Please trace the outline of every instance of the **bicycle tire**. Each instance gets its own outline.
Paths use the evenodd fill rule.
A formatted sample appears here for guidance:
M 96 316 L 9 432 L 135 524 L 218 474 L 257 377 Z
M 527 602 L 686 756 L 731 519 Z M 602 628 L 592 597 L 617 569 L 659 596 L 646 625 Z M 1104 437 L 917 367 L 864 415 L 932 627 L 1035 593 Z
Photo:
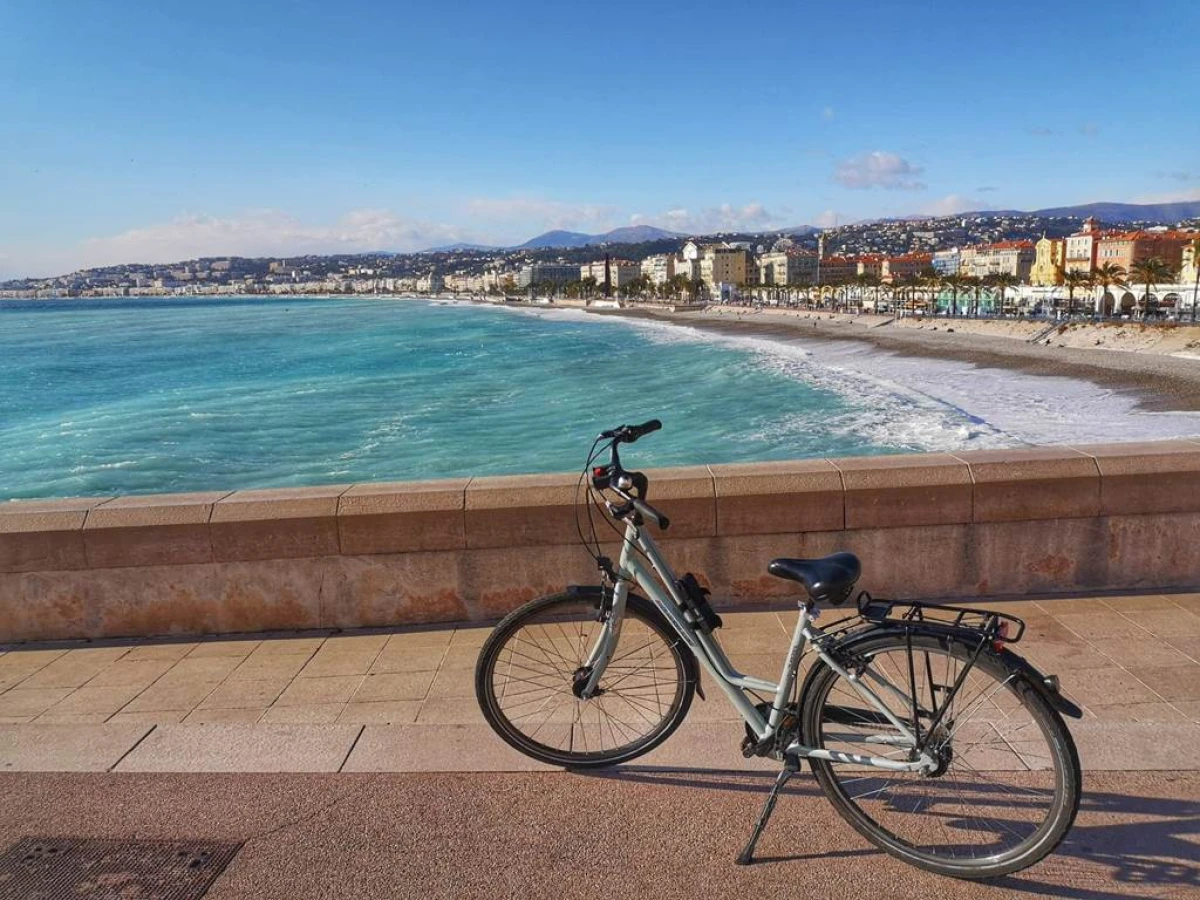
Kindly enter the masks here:
M 558 638 L 548 651 L 520 657 L 515 649 L 508 649 L 508 665 L 516 655 L 526 669 L 536 666 L 535 673 L 525 672 L 528 694 L 542 687 L 559 698 L 553 711 L 521 716 L 533 720 L 522 726 L 505 707 L 504 694 L 497 694 L 497 668 L 514 638 L 541 622 L 554 621 L 554 616 L 588 615 L 598 628 L 599 599 L 564 593 L 538 598 L 513 611 L 498 624 L 481 649 L 475 672 L 476 696 L 485 719 L 503 740 L 523 754 L 540 761 L 569 768 L 600 768 L 626 762 L 652 750 L 668 738 L 686 717 L 695 693 L 698 671 L 694 658 L 674 630 L 649 601 L 635 595 L 628 596 L 619 645 L 600 682 L 601 695 L 585 701 L 571 695 L 572 666 L 582 663 L 592 641 L 578 641 L 579 655 L 575 656 L 563 649 L 568 645 Z M 659 642 L 669 655 L 670 666 L 642 666 L 653 671 L 653 684 L 657 687 L 658 671 L 673 670 L 675 677 L 668 703 L 654 703 L 646 678 L 629 683 L 638 674 L 626 642 L 637 637 L 631 624 L 644 630 L 642 644 L 634 648 L 652 647 Z M 568 701 L 575 703 L 574 719 L 551 723 L 559 730 L 569 723 L 569 740 L 565 748 L 538 739 L 538 733 Z M 588 746 L 584 707 L 597 710 L 599 746 L 594 738 Z M 646 721 L 643 733 L 629 734 L 642 723 L 624 720 L 617 724 L 617 714 L 623 709 Z M 606 724 L 613 739 L 611 747 L 602 746 Z M 537 697 L 517 701 L 518 708 L 536 702 Z M 627 687 L 617 689 L 616 681 L 626 682 Z
M 925 777 L 910 773 L 882 773 L 876 768 L 860 777 L 844 778 L 844 764 L 809 758 L 816 780 L 839 814 L 867 840 L 899 859 L 932 872 L 962 879 L 994 878 L 1030 867 L 1054 851 L 1072 827 L 1080 802 L 1081 772 L 1076 747 L 1061 717 L 1035 687 L 1006 668 L 998 656 L 985 650 L 971 671 L 1000 684 L 978 702 L 978 709 L 1005 704 L 1017 732 L 1035 723 L 1037 731 L 1028 731 L 1016 741 L 998 732 L 1000 741 L 990 740 L 982 722 L 972 726 L 980 739 L 966 750 L 992 754 L 992 766 L 1010 766 L 1010 760 L 996 752 L 997 747 L 1010 750 L 1013 784 L 1006 795 L 994 777 L 956 757 L 955 737 L 967 723 L 953 723 L 945 742 L 950 754 L 943 772 Z M 846 681 L 823 661 L 812 668 L 804 684 L 801 717 L 802 741 L 809 747 L 831 749 L 826 739 L 849 727 L 858 727 L 864 736 L 873 731 L 877 741 L 900 733 L 867 710 L 857 710 L 827 702 L 837 685 Z M 1002 828 L 1020 839 L 1022 827 L 1030 833 L 1011 847 L 976 857 L 962 857 L 917 846 L 894 830 L 905 814 L 915 817 L 921 812 L 921 800 L 907 799 L 919 791 L 900 794 L 902 786 L 917 788 L 923 782 L 932 786 L 925 789 L 929 817 L 949 837 L 971 832 L 1003 836 Z M 863 636 L 844 645 L 850 656 L 884 669 L 879 657 L 888 652 L 923 653 L 922 667 L 930 666 L 930 697 L 937 697 L 930 654 L 948 657 L 965 664 L 976 648 L 947 636 L 913 635 L 910 644 L 902 632 Z M 1033 807 L 1032 801 L 1046 798 L 1048 778 L 1034 735 L 1039 733 L 1046 742 L 1046 759 L 1053 768 L 1053 787 L 1044 818 L 1036 824 L 989 818 L 986 813 L 997 803 L 1008 803 L 1004 815 Z M 956 790 L 934 784 L 956 767 L 967 776 Z M 927 709 L 918 706 L 918 721 L 932 711 L 936 702 Z M 932 825 L 924 829 L 918 826 L 913 833 L 934 832 Z M 884 788 L 873 788 L 871 780 L 884 781 Z M 883 756 L 877 742 L 870 754 Z M 911 709 L 903 720 L 911 728 Z M 1029 721 L 1019 725 L 1021 714 L 1022 709 Z M 1028 772 L 1018 771 L 1016 764 L 1023 763 Z

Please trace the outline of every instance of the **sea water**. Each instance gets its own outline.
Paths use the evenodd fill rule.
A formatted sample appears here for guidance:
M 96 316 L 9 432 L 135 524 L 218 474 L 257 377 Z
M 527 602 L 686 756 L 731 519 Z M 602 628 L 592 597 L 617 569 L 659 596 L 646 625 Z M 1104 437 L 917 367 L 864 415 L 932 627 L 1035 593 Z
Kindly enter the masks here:
M 1160 437 L 1200 433 L 1195 415 L 1140 412 L 1132 399 L 1081 382 L 884 354 L 865 345 L 719 336 L 684 327 L 556 310 L 519 309 L 392 298 L 240 298 L 0 301 L 0 499 L 247 488 L 575 470 L 600 429 L 657 417 L 665 428 L 626 453 L 630 465 L 651 466 L 1016 446 L 1032 443 Z

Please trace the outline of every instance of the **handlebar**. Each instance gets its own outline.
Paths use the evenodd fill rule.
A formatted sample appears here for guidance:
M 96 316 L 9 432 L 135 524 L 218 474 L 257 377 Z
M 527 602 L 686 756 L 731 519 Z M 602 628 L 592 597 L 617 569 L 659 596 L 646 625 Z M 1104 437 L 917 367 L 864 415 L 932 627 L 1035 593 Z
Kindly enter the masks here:
M 632 444 L 645 435 L 661 429 L 662 425 L 661 420 L 653 419 L 639 425 L 622 425 L 610 430 L 601 433 L 600 439 L 613 439 L 615 444 L 625 443 Z
M 624 506 L 614 509 L 610 503 L 610 510 L 621 519 L 631 511 L 665 531 L 669 527 L 670 519 L 645 502 L 648 495 L 648 479 L 642 472 L 625 472 L 620 463 L 618 448 L 621 443 L 632 444 L 642 437 L 661 429 L 663 424 L 657 418 L 638 425 L 623 425 L 601 433 L 598 440 L 611 440 L 609 465 L 592 469 L 591 478 L 593 487 L 600 491 L 611 490 L 625 501 Z

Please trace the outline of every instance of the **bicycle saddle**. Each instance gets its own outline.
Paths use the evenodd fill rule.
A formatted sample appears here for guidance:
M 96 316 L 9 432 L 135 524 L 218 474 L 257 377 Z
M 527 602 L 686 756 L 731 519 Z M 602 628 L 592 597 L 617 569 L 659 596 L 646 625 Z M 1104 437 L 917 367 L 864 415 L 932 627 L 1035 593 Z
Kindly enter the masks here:
M 846 600 L 861 574 L 861 563 L 853 553 L 840 552 L 817 559 L 800 559 L 778 558 L 769 563 L 768 572 L 774 576 L 802 583 L 814 601 L 838 605 Z

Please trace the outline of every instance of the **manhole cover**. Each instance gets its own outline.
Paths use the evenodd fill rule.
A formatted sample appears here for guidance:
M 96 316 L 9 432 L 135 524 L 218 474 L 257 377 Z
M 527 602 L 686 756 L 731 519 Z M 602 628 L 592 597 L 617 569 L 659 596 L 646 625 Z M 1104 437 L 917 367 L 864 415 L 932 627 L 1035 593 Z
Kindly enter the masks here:
M 71 838 L 26 838 L 13 845 L 0 856 L 0 900 L 199 900 L 240 849 L 241 843 L 114 840 Z

